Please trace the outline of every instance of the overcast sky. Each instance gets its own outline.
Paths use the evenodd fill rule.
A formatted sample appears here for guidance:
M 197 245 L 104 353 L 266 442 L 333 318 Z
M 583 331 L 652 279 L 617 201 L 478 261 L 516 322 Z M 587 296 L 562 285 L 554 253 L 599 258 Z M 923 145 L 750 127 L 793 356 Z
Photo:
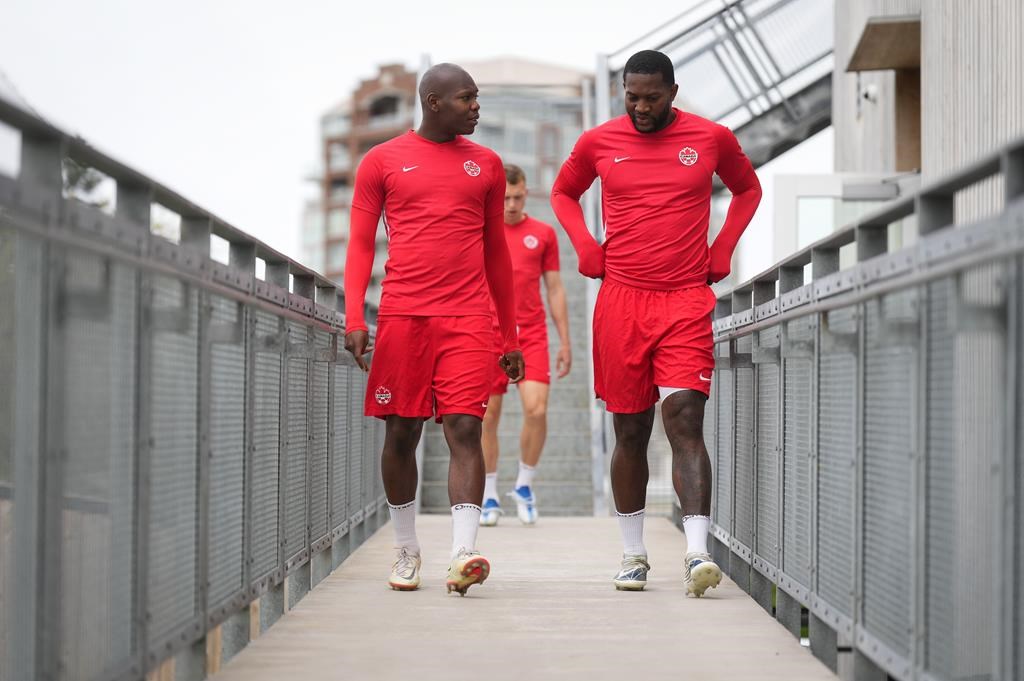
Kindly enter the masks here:
M 691 0 L 649 0 L 641 5 L 625 2 L 557 2 L 538 0 L 492 3 L 437 1 L 430 3 L 303 0 L 293 3 L 223 0 L 152 2 L 145 0 L 3 0 L 0 24 L 0 92 L 16 87 L 22 98 L 53 123 L 78 134 L 103 151 L 161 181 L 222 218 L 287 253 L 297 256 L 302 198 L 315 194 L 315 186 L 303 180 L 317 168 L 319 114 L 348 95 L 359 79 L 373 76 L 380 63 L 401 62 L 414 69 L 425 52 L 436 62 L 513 55 L 592 70 L 598 52 L 613 52 L 695 3 Z M 800 172 L 816 172 L 801 160 Z

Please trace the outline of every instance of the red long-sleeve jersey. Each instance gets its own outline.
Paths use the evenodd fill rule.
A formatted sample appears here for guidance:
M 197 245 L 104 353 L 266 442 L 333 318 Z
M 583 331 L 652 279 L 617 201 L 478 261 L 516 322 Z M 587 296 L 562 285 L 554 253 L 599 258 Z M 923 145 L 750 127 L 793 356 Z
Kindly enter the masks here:
M 505 178 L 502 162 L 493 151 L 460 137 L 445 143 L 431 142 L 412 131 L 375 147 L 365 155 L 358 169 L 352 203 L 351 231 L 345 271 L 346 331 L 366 329 L 363 308 L 374 257 L 374 240 L 378 219 L 383 215 L 388 237 L 388 256 L 379 315 L 426 316 L 490 315 L 491 298 L 495 303 L 506 351 L 518 347 L 511 262 L 504 234 L 503 209 Z
M 639 133 L 626 114 L 584 133 L 563 165 L 552 191 L 552 206 L 580 256 L 580 271 L 589 276 L 600 276 L 631 287 L 659 290 L 677 290 L 717 280 L 727 275 L 734 247 L 755 212 L 761 193 L 756 173 L 729 128 L 675 108 L 675 120 L 655 133 Z M 579 199 L 597 177 L 602 178 L 602 205 L 606 235 L 602 253 L 585 226 Z M 710 250 L 707 243 L 712 177 L 716 172 L 734 195 L 725 225 Z

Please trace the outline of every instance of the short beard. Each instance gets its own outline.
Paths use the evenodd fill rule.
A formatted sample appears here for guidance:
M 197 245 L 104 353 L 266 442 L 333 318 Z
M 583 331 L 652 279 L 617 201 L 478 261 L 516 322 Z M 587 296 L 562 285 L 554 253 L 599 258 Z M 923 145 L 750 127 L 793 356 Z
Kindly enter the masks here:
M 672 111 L 672 107 L 669 105 L 657 119 L 652 119 L 654 124 L 653 129 L 646 131 L 640 130 L 638 126 L 635 113 L 630 113 L 630 117 L 636 131 L 643 133 L 652 133 L 662 130 L 665 126 Z

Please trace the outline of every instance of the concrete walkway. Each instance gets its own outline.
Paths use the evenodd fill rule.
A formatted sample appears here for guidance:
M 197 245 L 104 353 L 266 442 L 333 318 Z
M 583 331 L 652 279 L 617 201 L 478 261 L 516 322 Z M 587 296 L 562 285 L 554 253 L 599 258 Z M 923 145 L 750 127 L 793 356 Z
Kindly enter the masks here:
M 386 525 L 276 624 L 229 662 L 214 678 L 219 681 L 341 680 L 509 681 L 665 679 L 722 680 L 835 680 L 835 676 L 728 578 L 705 599 L 685 598 L 680 574 L 685 544 L 683 535 L 665 519 L 648 519 L 645 537 L 653 569 L 645 593 L 616 592 L 611 582 L 621 550 L 614 518 L 542 518 L 537 527 L 523 528 L 513 516 L 495 528 L 481 528 L 479 548 L 492 562 L 492 573 L 485 585 L 472 587 L 466 597 L 445 594 L 444 580 L 449 555 L 450 519 L 444 516 L 420 516 L 417 527 L 424 553 L 423 587 L 415 593 L 389 591 L 386 581 L 393 555 L 391 526 Z

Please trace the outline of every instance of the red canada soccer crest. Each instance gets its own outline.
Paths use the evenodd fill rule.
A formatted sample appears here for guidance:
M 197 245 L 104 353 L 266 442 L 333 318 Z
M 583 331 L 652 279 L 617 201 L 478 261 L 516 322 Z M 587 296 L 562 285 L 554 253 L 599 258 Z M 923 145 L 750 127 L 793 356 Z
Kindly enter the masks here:
M 524 245 L 529 249 L 536 249 L 539 244 L 538 238 L 533 235 L 526 235 L 523 240 Z
M 698 158 L 698 153 L 693 148 L 686 146 L 679 153 L 679 159 L 681 163 L 687 166 L 691 166 L 695 164 Z
M 378 404 L 384 405 L 389 404 L 392 398 L 392 395 L 389 389 L 383 386 L 378 386 L 375 392 L 375 399 Z
M 480 167 L 474 162 L 470 160 L 464 163 L 464 168 L 467 174 L 474 177 L 479 175 L 481 171 Z

